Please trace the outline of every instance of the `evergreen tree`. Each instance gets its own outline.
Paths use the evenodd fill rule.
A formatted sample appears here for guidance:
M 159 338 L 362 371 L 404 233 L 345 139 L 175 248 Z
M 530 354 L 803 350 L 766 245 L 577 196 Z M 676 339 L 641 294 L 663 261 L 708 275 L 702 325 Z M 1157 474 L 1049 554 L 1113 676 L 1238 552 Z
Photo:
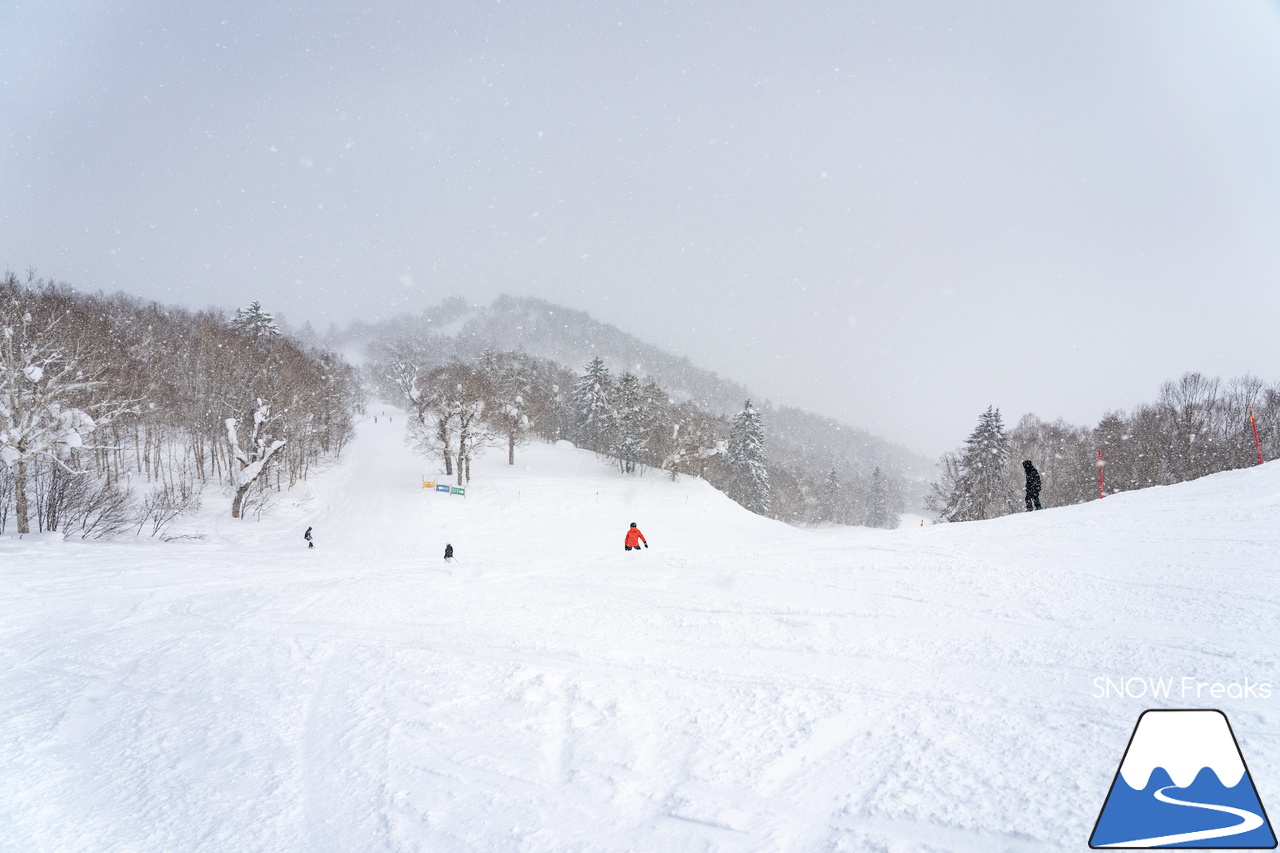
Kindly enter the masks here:
M 944 458 L 944 476 L 942 482 L 934 484 L 935 495 L 940 501 L 940 517 L 946 521 L 966 521 L 987 519 L 1009 514 L 1015 507 L 1014 492 L 1010 482 L 1009 447 L 999 410 L 989 406 L 958 456 L 951 454 Z
M 280 335 L 279 329 L 272 316 L 263 310 L 259 302 L 255 300 L 246 308 L 237 309 L 232 322 L 233 327 L 256 337 L 276 337 Z
M 765 438 L 760 413 L 753 408 L 751 401 L 747 400 L 743 410 L 734 418 L 726 451 L 726 460 L 731 470 L 733 494 L 734 499 L 747 508 L 759 514 L 767 514 L 771 506 L 771 493 L 769 476 L 765 463 Z
M 827 476 L 822 491 L 822 507 L 821 516 L 823 520 L 834 523 L 840 520 L 841 516 L 840 508 L 841 500 L 841 481 L 836 471 L 833 467 Z
M 607 368 L 598 356 L 590 361 L 575 386 L 573 393 L 573 402 L 576 419 L 576 435 L 579 442 L 587 448 L 598 451 L 607 451 L 611 425 L 611 412 L 612 381 Z
M 873 471 L 869 487 L 865 522 L 865 526 L 888 529 L 894 529 L 898 527 L 900 522 L 898 515 L 894 510 L 890 487 L 886 476 L 878 465 Z
M 670 410 L 670 399 L 667 392 L 650 376 L 645 381 L 640 390 L 645 436 L 642 460 L 650 467 L 662 467 L 670 449 L 672 433 L 672 422 Z
M 623 473 L 636 473 L 646 449 L 647 433 L 647 419 L 642 391 L 638 378 L 628 371 L 620 376 L 615 386 L 613 398 L 611 440 L 609 452 L 618 459 L 619 467 Z

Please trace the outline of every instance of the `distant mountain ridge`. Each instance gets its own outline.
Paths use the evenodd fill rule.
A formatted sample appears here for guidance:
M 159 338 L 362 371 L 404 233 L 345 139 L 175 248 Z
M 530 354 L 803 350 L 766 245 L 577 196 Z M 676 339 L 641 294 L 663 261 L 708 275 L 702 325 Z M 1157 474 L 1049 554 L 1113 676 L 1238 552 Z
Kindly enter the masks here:
M 334 344 L 370 347 L 393 345 L 398 340 L 430 343 L 440 360 L 473 358 L 486 349 L 513 350 L 556 362 L 578 374 L 590 359 L 599 356 L 615 375 L 625 371 L 653 378 L 676 399 L 691 400 L 716 413 L 731 415 L 741 410 L 744 401 L 751 397 L 766 419 L 770 456 L 780 462 L 845 471 L 865 477 L 877 466 L 911 481 L 921 482 L 932 475 L 933 461 L 869 432 L 797 408 L 775 405 L 754 395 L 745 386 L 694 365 L 687 357 L 673 355 L 585 312 L 534 298 L 502 295 L 488 307 L 472 306 L 457 296 L 415 314 L 376 323 L 353 322 Z

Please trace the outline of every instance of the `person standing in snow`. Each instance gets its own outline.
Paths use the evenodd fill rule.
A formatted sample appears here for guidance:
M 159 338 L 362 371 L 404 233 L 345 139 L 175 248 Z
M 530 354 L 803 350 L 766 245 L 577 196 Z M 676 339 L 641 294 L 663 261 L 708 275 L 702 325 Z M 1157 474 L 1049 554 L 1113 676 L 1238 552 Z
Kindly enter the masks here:
M 1037 470 L 1030 460 L 1023 460 L 1023 465 L 1026 479 L 1025 492 L 1025 503 L 1027 511 L 1040 510 L 1042 508 L 1039 496 L 1041 489 L 1041 478 Z
M 304 534 L 304 538 L 308 544 L 308 548 L 314 548 L 314 544 L 312 536 L 312 528 L 309 526 Z
M 447 562 L 453 562 L 454 558 L 453 554 L 454 554 L 453 546 L 450 544 L 446 544 L 444 555 L 444 560 Z
M 636 523 L 632 522 L 628 530 L 624 541 L 625 551 L 629 551 L 634 548 L 637 552 L 640 548 L 639 542 L 644 542 L 644 547 L 648 548 L 647 541 L 638 527 Z

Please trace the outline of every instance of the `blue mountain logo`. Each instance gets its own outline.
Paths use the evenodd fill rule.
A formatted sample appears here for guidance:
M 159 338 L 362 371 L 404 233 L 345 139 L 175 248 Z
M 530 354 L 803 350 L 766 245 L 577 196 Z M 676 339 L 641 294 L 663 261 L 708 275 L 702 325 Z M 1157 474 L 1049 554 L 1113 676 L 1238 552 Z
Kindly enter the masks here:
M 1226 716 L 1219 710 L 1146 710 L 1139 718 L 1088 845 L 1094 849 L 1132 848 L 1276 849 L 1277 842 Z

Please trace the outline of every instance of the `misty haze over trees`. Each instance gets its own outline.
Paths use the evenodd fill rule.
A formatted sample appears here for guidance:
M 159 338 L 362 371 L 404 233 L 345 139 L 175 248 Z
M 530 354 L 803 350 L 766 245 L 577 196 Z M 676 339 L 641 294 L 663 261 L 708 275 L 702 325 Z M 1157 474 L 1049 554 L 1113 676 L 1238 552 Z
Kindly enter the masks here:
M 702 477 L 751 511 L 797 523 L 835 522 L 857 523 L 864 499 L 859 495 L 845 495 L 822 488 L 822 478 L 768 464 L 763 416 L 748 401 L 732 420 L 690 402 L 678 403 L 653 379 L 626 372 L 615 376 L 601 358 L 593 358 L 578 376 L 553 363 L 520 353 L 485 350 L 475 361 L 452 360 L 443 365 L 433 364 L 428 356 L 411 348 L 387 352 L 388 361 L 371 364 L 370 373 L 382 379 L 383 389 L 409 412 L 408 440 L 424 457 L 439 464 L 444 475 L 462 485 L 470 481 L 470 462 L 483 447 L 503 447 L 510 465 L 516 463 L 516 448 L 531 436 L 550 442 L 566 440 L 595 453 L 624 474 L 637 475 L 652 469 Z M 884 486 L 879 499 L 901 511 L 901 486 Z M 770 477 L 784 481 L 787 490 L 776 495 Z
M 354 432 L 354 417 L 363 400 L 356 370 L 335 354 L 307 348 L 279 333 L 270 317 L 256 304 L 230 321 L 218 311 L 190 312 L 125 296 L 87 296 L 31 276 L 23 283 L 10 273 L 0 284 L 0 530 L 53 531 L 84 538 L 102 538 L 132 530 L 162 537 L 175 518 L 200 506 L 207 484 L 227 484 L 233 515 L 259 512 L 272 495 L 303 480 L 323 459 L 336 457 Z
M 927 463 L 905 449 L 863 432 L 793 408 L 752 405 L 747 390 L 583 314 L 538 300 L 502 297 L 490 309 L 477 309 L 456 298 L 416 315 L 374 324 L 353 323 L 344 335 L 332 330 L 326 341 L 341 348 L 363 347 L 374 388 L 405 406 L 411 413 L 411 441 L 424 456 L 439 463 L 443 474 L 462 484 L 468 479 L 466 460 L 480 447 L 494 445 L 502 432 L 511 462 L 518 442 L 528 434 L 549 441 L 566 440 L 600 455 L 628 475 L 654 468 L 702 477 L 750 510 L 794 524 L 863 524 L 872 492 L 872 471 L 880 469 L 879 500 L 892 511 L 874 516 L 886 527 L 905 507 L 908 481 L 923 483 Z M 828 489 L 827 475 L 837 469 L 842 488 Z M 580 357 L 576 373 L 560 359 Z
M 1021 510 L 1024 485 L 1023 459 L 1033 461 L 1042 479 L 1041 500 L 1046 508 L 1085 502 L 1099 497 L 1098 450 L 1102 452 L 1103 483 L 1107 494 L 1187 481 L 1221 471 L 1251 466 L 1280 455 L 1280 384 L 1270 385 L 1250 375 L 1225 381 L 1190 371 L 1177 380 L 1163 383 L 1153 403 L 1140 405 L 1129 414 L 1119 411 L 1107 412 L 1093 429 L 1069 424 L 1060 419 L 1049 423 L 1031 414 L 1024 415 L 1013 429 L 1006 431 L 998 409 L 989 406 L 962 449 L 944 455 L 940 461 L 940 478 L 933 484 L 929 504 L 943 521 L 964 521 L 991 518 Z

